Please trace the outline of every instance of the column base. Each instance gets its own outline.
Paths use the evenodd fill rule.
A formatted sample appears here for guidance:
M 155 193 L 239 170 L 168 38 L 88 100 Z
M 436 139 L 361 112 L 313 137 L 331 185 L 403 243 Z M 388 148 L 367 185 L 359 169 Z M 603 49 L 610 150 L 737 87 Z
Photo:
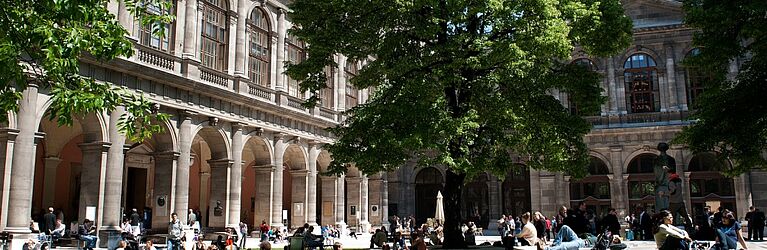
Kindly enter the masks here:
M 32 239 L 36 241 L 37 242 L 38 233 L 31 233 L 31 232 L 27 227 L 26 230 L 28 232 L 22 233 L 12 232 L 9 230 L 12 228 L 6 228 L 5 232 L 6 231 L 11 232 L 11 235 L 9 235 L 9 237 L 13 237 L 8 241 L 7 245 L 8 243 L 7 249 L 12 250 L 22 250 L 24 245 L 27 241 L 28 239 Z M 20 228 L 15 228 L 16 231 L 20 231 Z
M 366 233 L 370 232 L 370 230 L 372 226 L 368 221 L 361 221 L 359 225 L 360 231 L 356 233 Z
M 103 229 L 98 230 L 98 234 L 97 245 L 98 248 L 115 249 L 118 247 L 118 242 L 122 239 L 121 234 L 121 230 L 117 228 L 108 227 Z

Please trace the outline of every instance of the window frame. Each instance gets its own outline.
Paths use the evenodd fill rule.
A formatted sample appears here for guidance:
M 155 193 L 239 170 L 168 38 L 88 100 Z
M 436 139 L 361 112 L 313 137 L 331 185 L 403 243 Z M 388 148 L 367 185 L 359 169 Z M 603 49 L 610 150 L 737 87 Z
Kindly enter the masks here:
M 174 54 L 175 27 L 176 23 L 175 19 L 170 23 L 166 24 L 165 30 L 166 29 L 165 35 L 162 39 L 155 35 L 153 31 L 155 26 L 160 24 L 154 23 L 149 26 L 142 25 L 142 20 L 136 20 L 136 24 L 138 33 L 137 37 L 138 41 L 136 42 L 144 47 L 168 54 Z M 161 8 L 152 8 L 152 6 L 147 6 L 148 15 L 160 15 L 160 13 L 165 12 L 168 14 L 176 12 L 176 1 L 173 1 L 173 5 L 170 10 L 164 10 Z M 158 45 L 156 46 L 152 45 L 156 39 Z M 166 48 L 162 47 L 166 46 Z
M 645 53 L 635 53 L 627 58 L 624 62 L 624 82 L 626 90 L 627 111 L 634 113 L 647 113 L 660 111 L 660 86 L 657 63 L 653 57 Z M 640 84 L 645 86 L 636 86 Z M 644 56 L 644 60 L 641 59 Z
M 201 28 L 200 35 L 200 51 L 199 53 L 201 66 L 221 72 L 226 71 L 228 62 L 228 50 L 229 21 L 228 6 L 223 7 L 211 2 L 211 0 L 201 0 L 197 3 L 201 4 L 200 24 Z M 223 18 L 223 20 L 217 19 L 215 24 L 211 22 L 216 31 L 215 35 L 221 38 L 213 37 L 206 32 L 207 17 L 209 17 L 211 12 L 215 12 L 217 18 Z M 210 50 L 205 48 L 211 44 L 217 48 Z M 226 4 L 224 0 L 222 3 Z
M 271 80 L 271 51 L 272 47 L 271 42 L 271 25 L 266 11 L 260 8 L 254 8 L 246 21 L 247 25 L 248 51 L 248 77 L 254 84 L 265 87 L 270 87 L 271 85 L 270 78 Z M 260 13 L 260 19 L 258 23 L 253 19 L 255 13 Z M 254 45 L 259 45 L 261 53 L 254 53 Z M 263 39 L 264 44 L 254 42 L 255 39 Z M 259 71 L 259 75 L 255 73 Z

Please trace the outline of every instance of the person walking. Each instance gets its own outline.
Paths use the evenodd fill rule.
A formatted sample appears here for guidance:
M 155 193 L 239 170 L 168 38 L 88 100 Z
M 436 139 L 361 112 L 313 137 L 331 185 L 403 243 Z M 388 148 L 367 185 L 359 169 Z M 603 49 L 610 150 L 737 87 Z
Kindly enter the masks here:
M 754 206 L 750 206 L 749 209 L 749 210 L 745 215 L 744 219 L 748 222 L 748 234 L 745 240 L 750 241 L 754 238 L 752 238 L 754 232 L 755 226 L 754 224 L 753 226 L 753 221 L 752 217 L 754 216 L 754 210 L 755 210 Z
M 137 208 L 133 208 L 130 217 L 130 225 L 133 227 L 138 227 L 140 222 L 141 222 L 141 218 L 139 215 Z
M 183 226 L 181 222 L 178 218 L 175 212 L 171 214 L 171 221 L 169 222 L 168 231 L 169 232 L 167 245 L 169 250 L 174 250 L 181 249 L 181 240 L 183 231 L 182 230 Z

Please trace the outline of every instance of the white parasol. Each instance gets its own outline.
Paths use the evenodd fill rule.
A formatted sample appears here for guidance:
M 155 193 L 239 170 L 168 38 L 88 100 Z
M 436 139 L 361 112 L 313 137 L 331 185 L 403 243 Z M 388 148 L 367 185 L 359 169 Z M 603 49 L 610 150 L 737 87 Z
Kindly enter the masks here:
M 436 210 L 434 218 L 441 223 L 444 223 L 445 217 L 444 210 L 443 197 L 440 191 L 438 191 L 436 203 Z

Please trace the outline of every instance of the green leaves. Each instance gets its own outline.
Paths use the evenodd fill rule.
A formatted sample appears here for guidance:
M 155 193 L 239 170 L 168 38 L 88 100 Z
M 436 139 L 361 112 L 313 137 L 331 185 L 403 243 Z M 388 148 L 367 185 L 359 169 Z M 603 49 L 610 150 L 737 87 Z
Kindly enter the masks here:
M 2 0 L 0 10 L 5 14 L 0 16 L 0 47 L 0 112 L 16 111 L 21 94 L 29 82 L 33 83 L 44 89 L 48 89 L 53 99 L 48 118 L 54 119 L 61 125 L 71 125 L 76 117 L 89 113 L 114 110 L 118 106 L 125 106 L 129 112 L 121 118 L 125 121 L 120 123 L 120 130 L 136 141 L 149 137 L 153 132 L 158 132 L 161 127 L 151 124 L 168 120 L 167 115 L 153 114 L 150 102 L 142 97 L 124 89 L 86 77 L 79 75 L 79 60 L 81 56 L 89 56 L 101 60 L 109 60 L 122 56 L 131 56 L 133 51 L 131 42 L 126 38 L 127 32 L 115 19 L 106 7 L 109 1 L 24 1 Z M 174 18 L 166 12 L 151 13 L 149 6 L 161 6 L 166 10 L 173 6 L 172 1 L 153 0 L 149 1 L 124 0 L 131 12 L 145 22 L 170 22 Z M 0 120 L 5 121 L 8 116 L 0 116 Z
M 296 24 L 290 32 L 308 43 L 309 59 L 297 65 L 288 65 L 287 74 L 302 81 L 302 89 L 315 93 L 325 86 L 324 67 L 337 67 L 330 58 L 336 54 L 347 55 L 350 61 L 374 57 L 351 82 L 359 88 L 375 87 L 375 92 L 367 103 L 348 111 L 345 123 L 329 130 L 339 138 L 335 144 L 327 146 L 334 158 L 330 172 L 344 172 L 348 163 L 354 163 L 361 171 L 370 174 L 385 170 L 394 170 L 414 158 L 422 165 L 443 165 L 455 172 L 472 176 L 485 170 L 504 176 L 513 165 L 511 154 L 525 158 L 530 167 L 567 172 L 575 176 L 584 176 L 588 164 L 587 149 L 582 138 L 591 126 L 576 115 L 571 114 L 547 92 L 555 88 L 570 92 L 584 109 L 597 109 L 602 102 L 597 74 L 578 67 L 561 63 L 560 58 L 568 58 L 576 42 L 595 55 L 606 55 L 620 50 L 630 42 L 631 21 L 624 15 L 619 1 L 572 0 L 568 1 L 541 0 L 509 1 L 430 0 L 406 1 L 295 0 L 292 5 L 291 20 Z
M 709 0 L 684 1 L 685 18 L 686 24 L 697 29 L 693 42 L 700 50 L 700 54 L 685 59 L 685 65 L 709 76 L 709 81 L 703 82 L 704 92 L 697 100 L 691 119 L 695 122 L 690 126 L 685 128 L 679 136 L 675 138 L 674 143 L 686 144 L 695 152 L 717 152 L 721 161 L 734 163 L 732 167 L 724 172 L 733 176 L 757 167 L 762 168 L 767 165 L 764 153 L 767 148 L 767 104 L 761 95 L 767 91 L 767 39 L 767 32 L 764 28 L 767 24 L 767 4 L 762 1 L 734 1 L 724 2 Z M 735 77 L 728 72 L 731 63 L 740 63 L 739 71 Z

